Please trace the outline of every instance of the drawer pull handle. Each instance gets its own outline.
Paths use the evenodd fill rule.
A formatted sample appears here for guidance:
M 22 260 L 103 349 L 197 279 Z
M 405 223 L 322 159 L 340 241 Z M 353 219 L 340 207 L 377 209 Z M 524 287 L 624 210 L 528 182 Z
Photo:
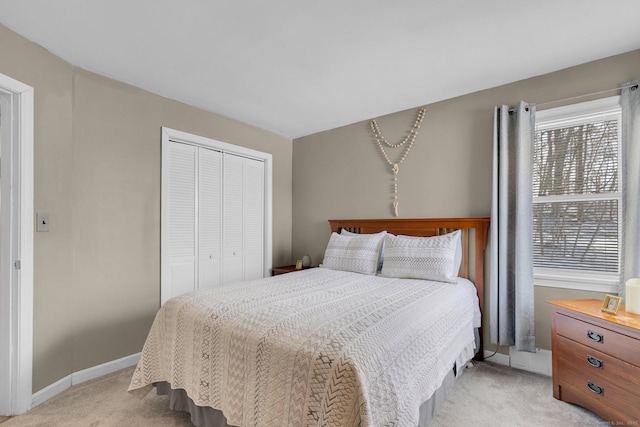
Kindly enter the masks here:
M 591 381 L 588 381 L 587 384 L 588 388 L 593 392 L 599 395 L 604 395 L 604 388 L 596 384 Z
M 603 343 L 603 335 L 592 331 L 587 331 L 587 337 L 592 340 L 599 343 Z
M 603 361 L 592 356 L 588 355 L 587 356 L 587 361 L 592 367 L 603 369 Z

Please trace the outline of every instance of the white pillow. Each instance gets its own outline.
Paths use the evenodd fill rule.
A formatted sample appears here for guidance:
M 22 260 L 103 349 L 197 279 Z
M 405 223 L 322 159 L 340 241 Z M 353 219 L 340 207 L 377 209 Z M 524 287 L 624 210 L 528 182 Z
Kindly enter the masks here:
M 341 235 L 334 232 L 331 236 L 325 252 L 323 263 L 323 267 L 336 270 L 348 271 L 372 275 L 376 274 L 378 266 L 378 262 L 383 240 L 387 232 L 373 234 L 350 236 Z
M 382 245 L 379 258 L 377 270 L 378 272 L 381 271 L 383 265 L 384 257 L 384 238 L 382 241 Z M 340 233 L 341 235 L 353 237 L 354 236 L 366 236 L 371 234 L 360 234 L 351 232 L 345 229 L 341 229 Z
M 458 276 L 462 260 L 462 234 L 460 231 L 459 236 L 461 237 L 457 241 L 453 270 L 452 271 L 453 276 Z M 409 239 L 416 238 L 418 239 L 426 237 L 400 235 L 401 237 L 405 237 Z M 384 241 L 383 243 L 383 252 L 384 250 Z M 394 235 L 389 233 L 386 235 Z M 381 253 L 381 259 L 383 256 Z
M 396 236 L 390 235 L 385 236 L 385 258 L 382 270 L 382 275 L 387 277 L 424 279 L 444 282 L 455 283 L 459 267 L 456 270 L 456 256 L 457 248 L 460 243 L 461 230 L 439 236 L 429 237 Z

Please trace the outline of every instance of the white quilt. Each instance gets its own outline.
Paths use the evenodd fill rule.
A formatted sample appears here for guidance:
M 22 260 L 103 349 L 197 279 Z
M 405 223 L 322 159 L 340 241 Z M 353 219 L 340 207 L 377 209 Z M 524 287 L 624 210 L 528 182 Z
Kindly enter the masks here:
M 474 328 L 481 325 L 475 286 L 461 278 L 456 284 L 407 279 L 394 279 L 315 268 L 263 279 L 228 285 L 214 290 L 189 293 L 169 300 L 157 313 L 129 388 L 130 393 L 145 395 L 155 382 L 167 381 L 175 389 L 183 389 L 196 404 L 221 410 L 230 424 L 238 426 L 414 426 L 418 424 L 420 406 L 440 385 L 460 353 L 474 342 Z

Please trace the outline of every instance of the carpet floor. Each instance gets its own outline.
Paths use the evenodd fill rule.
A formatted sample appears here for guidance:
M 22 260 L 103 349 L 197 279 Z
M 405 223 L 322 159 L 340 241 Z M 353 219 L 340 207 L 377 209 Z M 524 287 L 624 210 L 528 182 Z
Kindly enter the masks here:
M 433 420 L 429 423 L 429 427 L 468 426 L 480 427 L 487 426 L 545 426 L 609 426 L 609 422 L 580 407 L 555 400 L 552 395 L 551 378 L 484 362 L 466 369 Z M 162 427 L 177 426 L 191 426 L 189 414 L 169 410 L 167 396 L 157 396 L 152 392 L 142 399 L 131 396 L 126 391 L 134 368 L 129 368 L 72 387 L 23 415 L 17 416 L 4 421 L 0 418 L 0 427 L 51 427 L 68 426 L 72 427 L 103 426 L 125 427 L 142 426 Z

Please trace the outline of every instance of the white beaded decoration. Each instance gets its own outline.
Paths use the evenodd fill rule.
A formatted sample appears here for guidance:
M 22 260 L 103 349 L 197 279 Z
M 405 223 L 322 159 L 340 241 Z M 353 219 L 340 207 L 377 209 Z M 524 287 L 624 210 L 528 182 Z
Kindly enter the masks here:
M 397 177 L 399 170 L 399 165 L 403 163 L 414 143 L 426 112 L 426 110 L 423 106 L 419 111 L 413 126 L 409 133 L 401 142 L 394 144 L 389 143 L 387 139 L 383 135 L 380 130 L 375 119 L 371 121 L 371 127 L 377 144 L 382 155 L 388 164 L 392 166 L 391 171 L 394 175 L 394 198 L 392 205 L 395 215 L 399 217 L 398 208 L 398 188 Z M 384 149 L 383 144 L 390 148 L 397 148 L 405 146 L 404 152 L 397 162 L 392 162 Z

